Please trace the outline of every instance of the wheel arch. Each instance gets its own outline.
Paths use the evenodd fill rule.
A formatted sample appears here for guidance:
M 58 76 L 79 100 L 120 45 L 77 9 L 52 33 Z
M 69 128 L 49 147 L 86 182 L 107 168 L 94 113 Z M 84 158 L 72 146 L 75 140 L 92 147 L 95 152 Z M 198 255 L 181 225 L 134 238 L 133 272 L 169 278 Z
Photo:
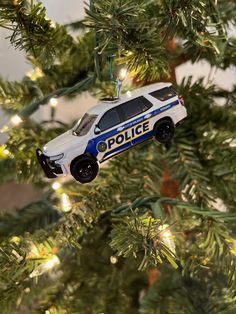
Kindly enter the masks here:
M 95 160 L 96 162 L 97 160 L 96 156 L 95 158 L 91 153 L 85 153 L 83 154 L 78 156 L 73 159 L 70 164 L 70 173 L 72 169 L 72 168 L 75 163 L 76 162 L 80 159 L 82 159 L 84 157 L 89 157 Z
M 158 123 L 164 120 L 167 120 L 173 123 L 174 127 L 175 125 L 175 124 L 173 120 L 170 116 L 167 116 L 163 117 L 155 122 L 153 130 L 154 128 L 154 131 Z

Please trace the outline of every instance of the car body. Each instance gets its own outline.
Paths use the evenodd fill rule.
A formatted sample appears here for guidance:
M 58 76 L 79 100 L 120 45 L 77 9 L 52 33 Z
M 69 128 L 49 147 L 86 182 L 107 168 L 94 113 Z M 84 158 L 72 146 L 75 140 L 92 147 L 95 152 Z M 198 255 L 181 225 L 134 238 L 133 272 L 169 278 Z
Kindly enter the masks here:
M 187 116 L 187 112 L 183 102 L 182 96 L 178 96 L 171 83 L 156 83 L 127 93 L 119 99 L 110 102 L 102 101 L 88 111 L 73 129 L 69 130 L 51 141 L 44 146 L 43 151 L 37 149 L 37 157 L 47 177 L 52 178 L 72 174 L 74 178 L 82 183 L 90 182 L 96 177 L 100 163 L 126 150 L 143 141 L 155 137 L 160 143 L 166 143 L 173 137 L 175 126 Z

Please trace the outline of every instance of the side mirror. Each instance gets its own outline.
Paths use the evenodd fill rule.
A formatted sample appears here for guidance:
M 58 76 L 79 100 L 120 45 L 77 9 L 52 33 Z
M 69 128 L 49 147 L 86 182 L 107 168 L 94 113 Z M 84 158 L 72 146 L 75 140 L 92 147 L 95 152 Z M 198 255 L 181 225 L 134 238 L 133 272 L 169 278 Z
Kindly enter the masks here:
M 94 131 L 95 135 L 97 135 L 101 133 L 101 130 L 99 126 L 97 125 L 96 124 Z

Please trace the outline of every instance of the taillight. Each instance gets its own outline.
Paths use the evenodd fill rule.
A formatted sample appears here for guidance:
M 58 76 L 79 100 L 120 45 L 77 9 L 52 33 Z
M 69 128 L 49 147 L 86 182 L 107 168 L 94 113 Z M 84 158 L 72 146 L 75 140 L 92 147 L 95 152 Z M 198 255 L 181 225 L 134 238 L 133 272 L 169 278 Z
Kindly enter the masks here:
M 182 95 L 180 95 L 178 96 L 180 103 L 180 104 L 184 106 L 185 104 L 184 103 L 184 99 Z

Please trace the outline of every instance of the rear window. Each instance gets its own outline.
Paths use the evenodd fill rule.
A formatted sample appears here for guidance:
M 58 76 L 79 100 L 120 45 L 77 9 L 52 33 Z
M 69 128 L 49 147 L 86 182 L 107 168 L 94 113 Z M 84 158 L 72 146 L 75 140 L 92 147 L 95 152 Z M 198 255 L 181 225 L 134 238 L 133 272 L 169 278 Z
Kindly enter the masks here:
M 155 98 L 159 100 L 164 101 L 169 99 L 177 95 L 177 94 L 173 87 L 171 85 L 170 87 L 166 87 L 162 89 L 152 92 L 148 95 L 150 95 Z

